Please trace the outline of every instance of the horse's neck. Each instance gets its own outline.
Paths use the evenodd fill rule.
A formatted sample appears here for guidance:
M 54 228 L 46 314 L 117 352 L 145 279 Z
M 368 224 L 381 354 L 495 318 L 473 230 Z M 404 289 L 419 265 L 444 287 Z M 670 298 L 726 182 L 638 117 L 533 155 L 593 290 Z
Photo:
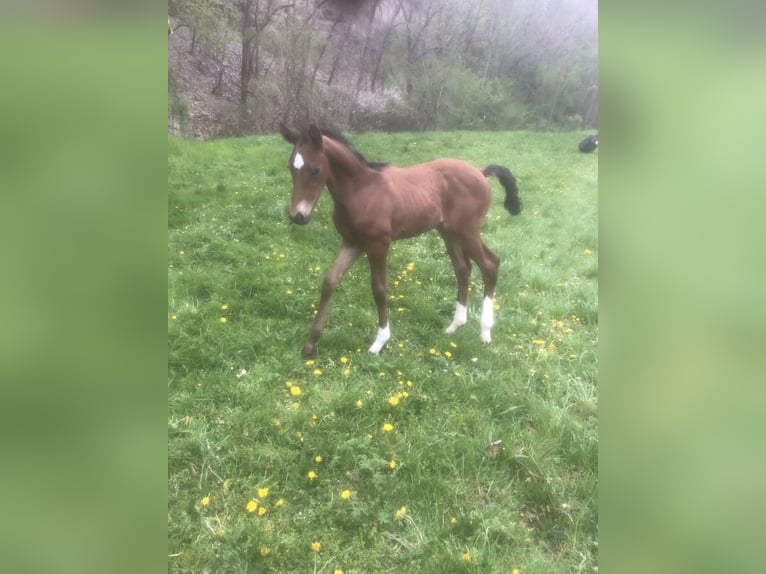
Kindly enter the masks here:
M 363 162 L 347 149 L 331 140 L 325 139 L 324 144 L 327 157 L 330 168 L 330 176 L 327 181 L 327 186 L 333 198 L 337 202 L 343 202 L 346 196 L 354 190 L 353 180 L 361 175 L 365 171 L 369 169 Z

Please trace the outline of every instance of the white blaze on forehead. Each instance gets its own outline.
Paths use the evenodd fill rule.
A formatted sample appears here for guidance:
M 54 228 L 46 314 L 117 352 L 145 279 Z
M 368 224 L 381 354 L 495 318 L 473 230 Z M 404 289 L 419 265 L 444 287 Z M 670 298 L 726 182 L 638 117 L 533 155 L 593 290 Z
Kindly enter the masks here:
M 293 165 L 295 169 L 299 170 L 303 167 L 304 163 L 303 157 L 300 153 L 296 153 L 294 160 Z

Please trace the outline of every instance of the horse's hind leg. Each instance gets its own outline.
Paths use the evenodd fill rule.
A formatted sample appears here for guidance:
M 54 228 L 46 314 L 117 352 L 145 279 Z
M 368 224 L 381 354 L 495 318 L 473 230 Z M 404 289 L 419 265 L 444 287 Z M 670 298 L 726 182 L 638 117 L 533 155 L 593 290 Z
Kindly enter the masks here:
M 481 328 L 481 338 L 486 343 L 491 343 L 491 329 L 494 323 L 494 293 L 497 280 L 500 260 L 498 256 L 488 248 L 478 235 L 464 242 L 465 249 L 470 258 L 476 262 L 480 269 L 482 274 L 484 286 L 484 297 L 482 305 L 480 324 Z
M 467 300 L 471 269 L 471 262 L 464 252 L 459 242 L 456 242 L 454 237 L 442 228 L 438 229 L 443 239 L 452 263 L 455 273 L 458 287 L 457 298 L 455 313 L 452 323 L 446 328 L 445 332 L 449 334 L 453 333 L 467 322 Z

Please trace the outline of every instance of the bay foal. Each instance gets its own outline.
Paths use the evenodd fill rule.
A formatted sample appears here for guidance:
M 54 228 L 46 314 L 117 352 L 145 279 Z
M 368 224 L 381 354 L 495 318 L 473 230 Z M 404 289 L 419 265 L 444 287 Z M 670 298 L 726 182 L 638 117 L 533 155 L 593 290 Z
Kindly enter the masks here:
M 416 236 L 436 227 L 444 241 L 457 277 L 457 301 L 454 319 L 445 332 L 452 333 L 467 322 L 467 299 L 472 260 L 481 269 L 484 286 L 480 323 L 482 340 L 489 344 L 494 320 L 493 299 L 500 259 L 484 243 L 480 236 L 480 228 L 489 206 L 491 189 L 486 177 L 497 176 L 506 191 L 505 206 L 513 216 L 522 210 L 514 177 L 506 167 L 490 165 L 481 170 L 457 159 L 441 159 L 404 168 L 369 162 L 351 148 L 342 137 L 311 125 L 301 133 L 280 124 L 280 131 L 285 140 L 294 145 L 288 164 L 293 180 L 293 189 L 289 210 L 289 218 L 298 225 L 307 225 L 323 188 L 327 186 L 334 203 L 333 222 L 342 239 L 340 252 L 323 281 L 319 306 L 303 350 L 303 356 L 312 356 L 324 327 L 330 299 L 345 273 L 364 252 L 367 256 L 371 271 L 372 293 L 378 309 L 378 333 L 368 352 L 378 354 L 390 337 L 387 304 L 387 256 L 391 241 Z

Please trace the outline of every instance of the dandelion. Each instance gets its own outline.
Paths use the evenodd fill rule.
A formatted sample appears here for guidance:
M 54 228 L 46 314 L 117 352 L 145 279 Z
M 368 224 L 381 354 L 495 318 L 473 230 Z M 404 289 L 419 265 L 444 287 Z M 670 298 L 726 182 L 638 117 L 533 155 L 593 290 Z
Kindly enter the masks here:
M 301 390 L 300 387 L 296 386 L 291 386 L 290 389 L 290 393 L 294 396 L 298 396 L 301 394 Z
M 263 488 L 259 488 L 258 490 L 258 494 L 259 498 L 264 498 L 268 495 L 269 491 L 269 488 L 265 487 Z
M 357 407 L 361 408 L 363 406 L 363 402 L 360 398 L 356 403 Z
M 208 506 L 210 501 L 208 496 L 206 496 L 201 499 L 200 503 L 203 507 L 207 507 Z
M 316 362 L 312 359 L 310 359 L 305 362 L 306 366 L 313 366 L 315 363 Z
M 315 458 L 315 462 L 318 463 L 322 462 L 322 460 L 323 460 L 321 455 L 317 455 Z
M 399 402 L 399 397 L 397 396 L 391 396 L 388 400 L 389 403 L 393 406 L 397 406 Z
M 334 574 L 344 574 L 342 570 L 340 569 L 335 569 L 333 573 Z
M 458 521 L 456 517 L 452 516 L 450 519 L 450 524 L 453 525 L 457 524 Z
M 512 571 L 512 574 L 519 574 L 519 570 L 516 568 L 515 567 Z
M 227 318 L 225 317 L 221 317 L 219 320 L 221 324 L 223 324 L 227 323 Z
M 258 505 L 255 501 L 251 500 L 246 504 L 246 509 L 248 513 L 252 513 L 256 510 Z
M 544 340 L 534 339 L 532 340 L 532 344 L 537 345 L 544 345 L 545 343 L 545 341 Z
M 395 469 L 397 465 L 396 461 L 392 459 L 389 463 L 389 468 L 393 470 L 394 469 Z
M 275 504 L 276 507 L 280 507 L 283 506 L 284 502 L 284 500 L 280 498 L 280 500 L 279 498 Z
M 314 369 L 313 374 L 317 376 L 321 375 L 322 373 L 322 371 L 321 370 L 317 368 L 318 369 Z
M 269 555 L 271 551 L 270 550 L 268 547 L 261 547 L 259 552 L 262 557 L 265 557 Z
M 444 353 L 445 357 L 450 358 L 451 358 L 452 355 L 450 351 L 445 351 Z
M 340 358 L 340 362 L 343 364 L 346 364 L 348 362 L 348 358 L 344 356 Z
M 293 383 L 289 380 L 285 382 L 285 384 L 287 388 L 291 388 L 293 385 Z
M 347 490 L 342 491 L 341 495 L 340 495 L 343 500 L 347 500 L 350 498 L 351 494 L 350 490 L 347 489 Z
M 343 372 L 344 375 L 347 376 L 350 374 L 350 369 L 345 369 Z
M 407 270 L 412 271 L 414 268 L 414 263 L 410 262 L 406 267 Z
M 317 541 L 316 541 L 311 544 L 311 550 L 316 553 L 320 552 L 321 548 L 321 543 Z
M 382 428 L 384 432 L 386 432 L 387 433 L 392 431 L 394 427 L 393 426 L 393 425 L 389 423 L 385 423 Z
M 396 517 L 399 518 L 403 518 L 405 515 L 407 510 L 405 506 L 403 506 L 398 510 L 396 512 Z
M 465 562 L 469 562 L 471 561 L 471 557 L 470 553 L 466 552 L 461 555 L 461 561 Z
M 222 304 L 220 308 L 225 311 L 226 310 L 229 308 L 227 304 Z
M 312 481 L 317 477 L 316 473 L 312 470 L 310 471 L 309 471 L 307 475 L 310 481 Z
M 171 318 L 173 320 L 177 320 L 177 316 L 176 315 L 172 315 Z
M 429 350 L 429 354 L 433 355 L 437 355 L 438 353 L 438 351 L 434 348 L 430 348 Z
M 591 255 L 592 253 L 593 252 L 589 249 L 585 249 L 584 252 L 585 255 Z
M 457 348 L 457 344 L 453 342 L 450 342 L 450 346 L 453 348 Z

